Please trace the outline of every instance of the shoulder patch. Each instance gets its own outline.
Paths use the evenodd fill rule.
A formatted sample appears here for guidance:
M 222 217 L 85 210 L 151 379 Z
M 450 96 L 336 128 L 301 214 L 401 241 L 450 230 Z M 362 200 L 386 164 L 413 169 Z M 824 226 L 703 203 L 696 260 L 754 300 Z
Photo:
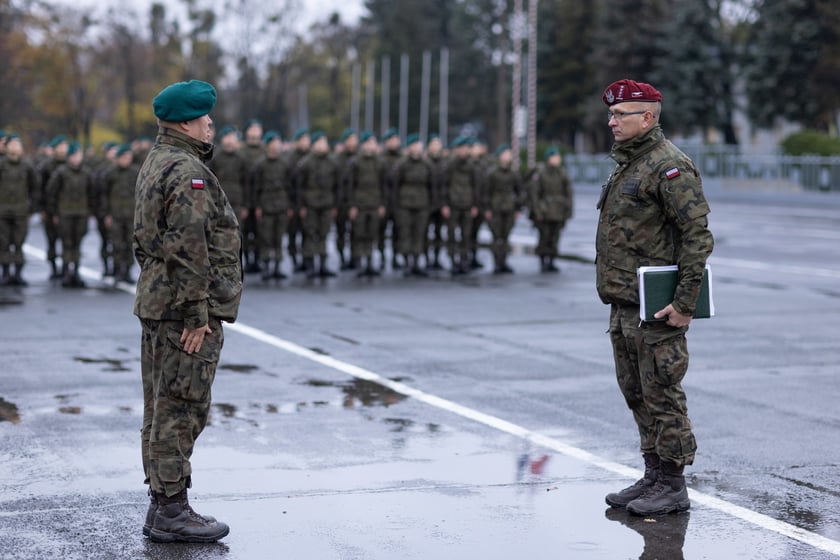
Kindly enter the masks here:
M 197 178 L 193 178 L 192 180 L 191 178 L 191 185 L 192 189 L 204 189 L 205 185 L 205 183 L 204 179 Z
M 676 167 L 675 167 L 665 172 L 665 176 L 670 180 L 674 179 L 680 176 L 680 172 L 678 168 Z

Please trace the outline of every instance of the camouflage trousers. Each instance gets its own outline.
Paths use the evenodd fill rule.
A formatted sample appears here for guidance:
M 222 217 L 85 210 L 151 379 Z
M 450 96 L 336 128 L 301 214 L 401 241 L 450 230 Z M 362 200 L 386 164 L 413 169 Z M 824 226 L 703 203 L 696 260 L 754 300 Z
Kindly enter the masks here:
M 425 248 L 428 225 L 429 210 L 426 208 L 404 208 L 402 207 L 395 210 L 395 219 L 400 235 L 396 243 L 396 251 L 401 254 L 415 256 L 425 253 Z
M 640 323 L 639 307 L 612 305 L 609 331 L 613 349 L 618 384 L 628 406 L 632 412 L 639 431 L 642 453 L 656 453 L 661 459 L 681 465 L 692 465 L 697 447 L 687 413 L 686 396 L 680 384 L 687 371 L 689 359 L 685 335 L 687 328 L 673 328 L 662 322 Z
M 141 433 L 142 455 L 146 483 L 156 492 L 172 496 L 190 486 L 192 470 L 190 460 L 195 442 L 207 423 L 211 400 L 211 388 L 224 338 L 221 323 L 212 317 L 208 324 L 212 332 L 206 335 L 200 350 L 189 355 L 184 352 L 180 339 L 183 329 L 183 321 L 161 321 L 142 319 L 141 366 L 144 401 L 143 423 Z
M 543 221 L 536 222 L 537 229 L 539 234 L 537 246 L 534 253 L 538 256 L 553 257 L 557 257 L 559 253 L 560 234 L 565 226 L 565 222 L 561 221 Z
M 0 264 L 24 264 L 24 257 L 22 247 L 28 232 L 28 216 L 24 215 L 16 216 L 4 216 L 0 217 Z
M 285 211 L 276 213 L 264 213 L 259 222 L 259 228 L 261 255 L 263 259 L 268 259 L 272 258 L 278 261 L 283 261 L 283 240 L 288 228 L 289 218 L 287 213 Z
M 132 246 L 134 230 L 133 217 L 114 217 L 109 233 L 113 248 L 114 269 L 118 272 L 127 273 L 130 269 L 134 262 L 134 259 Z M 106 253 L 102 258 L 108 258 Z
M 327 248 L 326 241 L 331 229 L 333 219 L 331 213 L 331 208 L 307 208 L 306 216 L 303 219 L 303 229 L 304 233 L 302 250 L 304 258 L 311 258 L 315 256 L 327 254 Z
M 58 227 L 60 234 L 62 249 L 62 261 L 65 263 L 79 263 L 81 258 L 80 248 L 83 237 L 86 235 L 88 228 L 88 220 L 87 216 L 64 216 L 59 218 L 60 220 Z
M 374 248 L 378 241 L 379 231 L 381 219 L 376 208 L 368 208 L 360 207 L 356 218 L 352 222 L 352 234 L 351 239 L 352 247 L 351 252 L 353 256 L 358 257 L 367 258 L 371 257 Z
M 508 241 L 515 223 L 515 211 L 493 211 L 489 224 L 493 236 L 492 249 L 494 260 L 497 266 L 504 262 L 509 250 L 509 246 Z
M 471 214 L 470 208 L 451 208 L 447 226 L 448 240 L 447 249 L 450 257 L 454 263 L 457 262 L 463 264 L 469 261 L 470 253 L 474 250 L 473 237 L 473 231 L 475 220 Z

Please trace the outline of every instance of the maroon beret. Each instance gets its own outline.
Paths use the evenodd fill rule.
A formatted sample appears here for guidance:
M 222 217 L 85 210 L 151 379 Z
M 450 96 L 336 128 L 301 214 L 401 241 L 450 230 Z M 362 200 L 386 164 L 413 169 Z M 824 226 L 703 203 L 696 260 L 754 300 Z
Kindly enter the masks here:
M 641 102 L 662 102 L 662 97 L 661 93 L 649 84 L 626 79 L 622 79 L 613 83 L 606 88 L 601 98 L 608 107 L 618 103 L 634 101 Z

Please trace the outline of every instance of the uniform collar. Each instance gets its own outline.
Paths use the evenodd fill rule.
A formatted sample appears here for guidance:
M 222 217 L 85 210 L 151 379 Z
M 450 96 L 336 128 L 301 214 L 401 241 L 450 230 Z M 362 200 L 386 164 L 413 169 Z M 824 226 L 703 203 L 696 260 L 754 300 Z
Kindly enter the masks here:
M 626 142 L 614 144 L 610 154 L 611 158 L 620 164 L 626 163 L 635 159 L 651 151 L 665 139 L 659 123 L 645 133 Z
M 157 144 L 165 144 L 177 147 L 189 152 L 199 158 L 202 162 L 206 162 L 212 159 L 214 147 L 213 144 L 200 141 L 171 128 L 164 127 L 160 127 L 158 133 Z

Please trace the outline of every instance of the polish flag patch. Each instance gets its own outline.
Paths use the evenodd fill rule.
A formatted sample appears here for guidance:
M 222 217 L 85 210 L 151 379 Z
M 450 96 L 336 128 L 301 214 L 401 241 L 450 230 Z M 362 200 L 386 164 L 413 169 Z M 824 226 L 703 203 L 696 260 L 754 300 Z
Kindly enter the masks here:
M 204 189 L 205 185 L 205 183 L 204 179 L 194 178 L 192 179 L 191 180 L 191 185 L 192 189 Z
M 669 179 L 674 179 L 680 176 L 680 172 L 678 168 L 675 167 L 665 172 L 665 176 Z

